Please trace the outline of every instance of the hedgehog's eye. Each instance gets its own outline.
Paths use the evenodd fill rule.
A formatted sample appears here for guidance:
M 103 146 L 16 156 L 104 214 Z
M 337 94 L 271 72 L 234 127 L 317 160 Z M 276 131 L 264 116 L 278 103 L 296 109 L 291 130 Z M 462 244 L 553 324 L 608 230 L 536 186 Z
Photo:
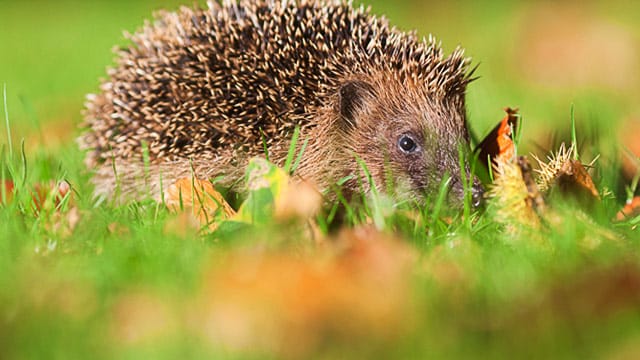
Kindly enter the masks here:
M 404 134 L 400 137 L 398 141 L 398 146 L 402 152 L 407 153 L 412 153 L 416 151 L 418 147 L 414 139 L 409 135 Z

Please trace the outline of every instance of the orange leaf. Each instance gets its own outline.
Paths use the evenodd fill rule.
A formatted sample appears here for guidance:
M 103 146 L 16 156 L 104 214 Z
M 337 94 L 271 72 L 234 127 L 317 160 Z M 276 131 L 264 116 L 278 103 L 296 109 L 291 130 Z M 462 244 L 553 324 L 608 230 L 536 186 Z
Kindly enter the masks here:
M 519 117 L 518 113 L 518 109 L 505 108 L 506 115 L 502 120 L 483 140 L 476 148 L 476 152 L 479 152 L 479 160 L 486 168 L 489 160 L 493 165 L 498 157 L 507 161 L 515 157 L 515 146 L 513 140 Z
M 168 208 L 173 211 L 179 212 L 183 210 L 191 209 L 193 215 L 200 221 L 201 225 L 208 225 L 210 230 L 215 230 L 217 224 L 211 222 L 221 215 L 224 219 L 234 216 L 235 212 L 226 201 L 222 195 L 217 191 L 209 181 L 187 178 L 179 179 L 167 189 L 165 201 Z
M 636 196 L 624 205 L 625 206 L 620 210 L 616 216 L 616 220 L 620 221 L 640 215 L 640 196 Z

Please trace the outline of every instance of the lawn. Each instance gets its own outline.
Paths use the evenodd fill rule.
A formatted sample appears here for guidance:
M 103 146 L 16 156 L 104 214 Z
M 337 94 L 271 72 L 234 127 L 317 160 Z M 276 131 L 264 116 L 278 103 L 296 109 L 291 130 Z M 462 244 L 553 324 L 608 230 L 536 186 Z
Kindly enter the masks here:
M 543 159 L 564 144 L 576 143 L 578 156 L 593 178 L 600 199 L 586 202 L 579 197 L 545 196 L 546 212 L 532 220 L 490 198 L 486 209 L 440 209 L 436 195 L 427 207 L 393 206 L 383 199 L 368 199 L 367 205 L 348 211 L 343 225 L 332 227 L 332 206 L 320 210 L 298 209 L 284 191 L 273 200 L 254 193 L 245 201 L 263 206 L 261 212 L 244 213 L 234 220 L 203 225 L 199 216 L 149 200 L 119 205 L 93 200 L 89 174 L 74 140 L 80 134 L 84 96 L 95 91 L 113 59 L 112 46 L 126 44 L 121 31 L 134 31 L 159 7 L 176 9 L 180 1 L 0 2 L 0 85 L 2 89 L 0 159 L 0 358 L 288 358 L 640 358 L 640 216 L 615 220 L 620 209 L 634 194 L 639 171 L 640 96 L 640 4 L 621 0 L 568 3 L 494 1 L 423 2 L 415 0 L 366 2 L 376 14 L 384 14 L 401 29 L 436 35 L 447 52 L 461 45 L 480 67 L 466 97 L 470 126 L 476 144 L 502 119 L 505 107 L 519 107 L 522 118 L 517 151 L 539 166 L 530 153 Z M 272 187 L 282 185 L 284 176 L 270 178 Z

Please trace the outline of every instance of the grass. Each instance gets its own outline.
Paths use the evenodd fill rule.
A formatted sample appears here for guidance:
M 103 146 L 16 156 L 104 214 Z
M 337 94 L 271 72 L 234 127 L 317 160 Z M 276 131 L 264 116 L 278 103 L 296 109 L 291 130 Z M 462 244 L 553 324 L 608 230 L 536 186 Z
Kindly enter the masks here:
M 377 230 L 368 234 L 364 255 L 340 251 L 345 235 L 357 248 L 362 240 L 357 233 L 342 229 L 342 235 L 328 234 L 324 248 L 315 248 L 302 222 L 278 220 L 262 207 L 259 215 L 269 217 L 248 224 L 228 223 L 210 235 L 198 235 L 198 227 L 151 200 L 116 207 L 93 202 L 79 153 L 73 148 L 65 157 L 38 157 L 27 164 L 5 152 L 2 163 L 7 178 L 18 179 L 26 173 L 24 186 L 17 182 L 16 198 L 0 209 L 0 296 L 1 312 L 0 339 L 3 358 L 138 358 L 210 357 L 281 356 L 356 357 L 363 356 L 461 358 L 473 357 L 502 358 L 515 353 L 533 357 L 605 356 L 629 349 L 636 355 L 639 348 L 631 345 L 638 335 L 637 295 L 640 284 L 638 217 L 618 224 L 611 221 L 620 204 L 607 197 L 587 214 L 579 204 L 555 200 L 553 218 L 540 232 L 521 225 L 514 234 L 491 210 L 475 211 L 467 203 L 464 215 L 441 208 L 442 191 L 418 214 L 411 205 L 397 207 L 382 198 L 347 211 L 347 222 L 359 229 L 371 218 Z M 31 189 L 45 179 L 70 180 L 76 191 L 55 206 L 52 195 L 39 210 L 33 210 Z M 259 334 L 215 337 L 217 327 L 255 326 Z M 320 318 L 309 315 L 308 297 L 318 297 L 325 308 Z M 280 291 L 303 302 L 292 309 L 278 306 Z M 220 306 L 236 316 L 220 324 L 212 319 Z M 344 277 L 363 277 L 370 288 L 353 279 L 327 291 L 325 282 L 345 282 Z M 242 272 L 255 267 L 248 280 L 228 269 L 240 261 Z M 388 288 L 399 288 L 390 302 L 375 300 Z M 290 276 L 311 271 L 313 278 L 290 282 Z M 276 317 L 268 328 L 255 312 Z M 300 328 L 288 324 L 297 315 L 308 321 Z M 278 336 L 294 336 L 307 346 L 298 349 L 295 340 L 284 340 Z M 273 293 L 250 281 L 264 281 Z M 347 292 L 346 306 L 335 293 Z M 365 276 L 356 268 L 361 261 L 365 267 Z M 402 262 L 406 251 L 415 259 Z M 327 223 L 327 214 L 320 214 L 320 223 Z M 370 259 L 370 251 L 385 252 Z M 267 333 L 273 327 L 284 334 Z M 359 308 L 372 308 L 373 314 Z
M 0 152 L 1 178 L 15 181 L 14 199 L 0 207 L 0 358 L 154 358 L 251 357 L 502 358 L 511 357 L 554 358 L 639 356 L 640 216 L 620 222 L 611 221 L 626 199 L 636 192 L 637 178 L 625 181 L 618 170 L 621 147 L 614 125 L 638 115 L 636 86 L 619 91 L 603 85 L 546 87 L 525 77 L 507 60 L 528 55 L 502 48 L 513 43 L 514 16 L 526 23 L 522 8 L 510 3 L 440 5 L 406 1 L 400 6 L 374 2 L 374 11 L 388 15 L 403 27 L 435 32 L 450 46 L 461 41 L 475 58 L 482 60 L 480 80 L 470 86 L 469 111 L 472 129 L 482 135 L 501 118 L 500 108 L 518 103 L 524 116 L 518 152 L 553 150 L 557 142 L 546 140 L 557 131 L 557 139 L 577 142 L 580 158 L 586 163 L 600 153 L 593 172 L 597 188 L 606 196 L 591 209 L 561 198 L 552 202 L 554 214 L 541 230 L 517 224 L 515 233 L 491 210 L 472 210 L 468 198 L 463 214 L 447 208 L 442 191 L 433 195 L 432 206 L 417 211 L 409 204 L 396 206 L 382 197 L 363 207 L 347 207 L 345 229 L 325 236 L 325 246 L 315 246 L 305 221 L 274 218 L 267 203 L 266 221 L 225 223 L 215 234 L 202 235 L 190 217 L 168 211 L 164 205 L 146 201 L 118 206 L 95 202 L 82 154 L 71 142 L 78 122 L 83 94 L 94 90 L 110 58 L 110 45 L 120 42 L 120 29 L 134 29 L 155 5 L 143 2 L 94 3 L 59 2 L 60 20 L 55 19 L 43 3 L 3 3 L 0 21 L 12 31 L 0 32 L 3 54 L 0 58 L 0 81 L 7 84 L 3 99 L 7 138 Z M 74 192 L 57 202 L 52 192 L 38 211 L 32 208 L 33 187 L 51 187 L 63 179 L 71 184 Z M 588 9 L 609 21 L 631 24 L 633 10 L 615 2 L 609 7 L 593 2 Z M 317 216 L 321 232 L 328 231 L 336 216 L 330 208 Z M 299 160 L 292 151 L 286 167 L 295 169 Z M 54 145 L 41 140 L 58 137 L 62 140 Z M 629 25 L 629 31 L 637 36 L 640 28 Z

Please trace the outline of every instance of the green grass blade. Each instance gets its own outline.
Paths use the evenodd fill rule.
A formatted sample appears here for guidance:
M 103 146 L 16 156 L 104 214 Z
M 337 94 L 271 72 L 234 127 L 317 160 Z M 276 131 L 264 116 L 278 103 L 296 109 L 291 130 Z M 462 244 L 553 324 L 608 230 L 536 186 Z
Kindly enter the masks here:
M 8 107 L 7 102 L 7 90 L 6 83 L 4 83 L 3 88 L 3 96 L 4 110 L 6 129 L 7 135 L 7 139 L 9 150 L 9 156 L 12 160 L 13 154 L 12 137 L 10 124 L 9 119 Z
M 300 132 L 300 127 L 296 126 L 294 130 L 294 131 L 288 152 L 284 167 L 284 169 L 287 173 L 291 174 L 291 168 L 296 151 L 295 152 Z

